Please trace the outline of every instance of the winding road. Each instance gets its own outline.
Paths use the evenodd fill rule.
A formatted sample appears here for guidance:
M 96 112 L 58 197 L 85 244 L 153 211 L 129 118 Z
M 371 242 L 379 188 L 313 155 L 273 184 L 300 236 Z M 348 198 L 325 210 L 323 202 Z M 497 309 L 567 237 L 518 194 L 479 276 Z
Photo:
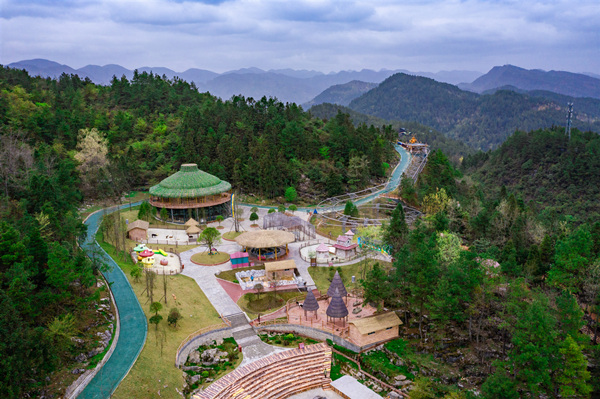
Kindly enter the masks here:
M 111 270 L 103 273 L 111 288 L 119 316 L 120 330 L 116 346 L 110 357 L 93 378 L 77 397 L 81 399 L 102 399 L 110 397 L 127 374 L 135 362 L 145 343 L 147 332 L 147 322 L 143 311 L 126 276 L 121 269 L 114 261 L 98 244 L 94 238 L 105 213 L 115 211 L 117 206 L 96 212 L 88 217 L 85 222 L 88 228 L 88 236 L 81 246 L 90 258 L 101 256 L 104 262 L 108 264 Z M 139 205 L 139 204 L 124 205 L 119 208 Z

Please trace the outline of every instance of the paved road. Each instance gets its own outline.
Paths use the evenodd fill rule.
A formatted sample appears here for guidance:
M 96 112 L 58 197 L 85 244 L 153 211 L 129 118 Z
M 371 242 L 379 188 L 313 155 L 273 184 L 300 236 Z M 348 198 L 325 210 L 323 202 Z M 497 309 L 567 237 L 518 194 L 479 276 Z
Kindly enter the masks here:
M 135 362 L 145 343 L 147 332 L 147 321 L 142 309 L 125 275 L 115 262 L 98 245 L 95 240 L 95 235 L 104 213 L 100 211 L 91 215 L 85 222 L 88 227 L 88 236 L 82 247 L 90 257 L 100 255 L 111 268 L 111 270 L 102 274 L 111 285 L 111 289 L 118 309 L 120 321 L 120 331 L 116 347 L 109 359 L 78 396 L 79 399 L 97 398 L 101 399 L 110 397 Z

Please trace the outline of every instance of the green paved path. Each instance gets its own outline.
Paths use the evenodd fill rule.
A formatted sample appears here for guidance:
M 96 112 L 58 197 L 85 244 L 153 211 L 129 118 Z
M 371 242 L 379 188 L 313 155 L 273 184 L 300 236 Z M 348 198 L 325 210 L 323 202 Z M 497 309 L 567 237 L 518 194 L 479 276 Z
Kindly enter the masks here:
M 111 266 L 111 271 L 103 273 L 106 279 L 110 283 L 119 314 L 120 322 L 120 332 L 115 349 L 109 359 L 79 395 L 78 398 L 84 399 L 93 398 L 109 398 L 134 364 L 145 343 L 147 332 L 147 322 L 143 311 L 125 275 L 115 262 L 100 247 L 95 240 L 95 235 L 104 213 L 102 210 L 91 215 L 85 222 L 88 227 L 88 236 L 82 247 L 91 258 L 95 251 L 97 256 L 99 251 L 105 262 Z M 106 212 L 113 212 L 117 208 L 108 208 Z M 131 206 L 127 204 L 120 208 Z M 130 205 L 135 206 L 140 203 Z

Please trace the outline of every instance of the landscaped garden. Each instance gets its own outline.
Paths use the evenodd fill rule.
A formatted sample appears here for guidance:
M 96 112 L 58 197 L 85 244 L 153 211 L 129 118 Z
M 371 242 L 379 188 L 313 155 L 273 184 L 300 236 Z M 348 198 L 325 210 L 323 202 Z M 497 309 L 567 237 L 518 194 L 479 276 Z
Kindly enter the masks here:
M 215 380 L 223 376 L 236 368 L 242 361 L 243 356 L 238 350 L 238 345 L 233 338 L 225 338 L 208 345 L 200 345 L 197 350 L 191 352 L 187 360 L 182 369 L 186 375 L 186 386 L 183 391 L 186 395 L 191 393 L 199 388 L 204 388 L 209 385 Z
M 290 333 L 266 333 L 264 334 L 259 334 L 259 336 L 263 342 L 271 345 L 287 347 L 292 346 L 296 346 L 301 343 L 306 345 L 319 343 L 320 341 Z
M 232 241 L 241 234 L 242 234 L 242 232 L 230 231 L 225 233 L 222 236 L 223 239 Z
M 211 254 L 207 252 L 203 252 L 192 255 L 191 259 L 194 263 L 202 265 L 216 265 L 221 264 L 226 262 L 230 260 L 230 255 L 226 253 L 222 252 L 216 252 Z
M 258 293 L 249 293 L 245 294 L 239 299 L 237 303 L 240 308 L 246 312 L 251 319 L 257 318 L 260 313 L 262 315 L 271 313 L 279 309 L 284 306 L 288 300 L 295 298 L 299 301 L 303 301 L 306 294 L 298 291 L 286 291 L 282 292 L 268 291 L 270 292 Z

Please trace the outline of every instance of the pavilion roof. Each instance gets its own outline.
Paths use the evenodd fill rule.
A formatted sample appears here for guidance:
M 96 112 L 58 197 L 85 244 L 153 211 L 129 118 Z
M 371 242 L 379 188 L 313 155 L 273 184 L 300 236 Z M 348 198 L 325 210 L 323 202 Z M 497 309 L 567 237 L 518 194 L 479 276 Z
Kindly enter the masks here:
M 329 288 L 328 287 L 327 295 L 331 297 L 335 295 L 336 291 L 338 292 L 340 296 L 347 296 L 347 291 L 343 283 L 338 271 L 336 271 Z
M 303 309 L 307 311 L 315 311 L 319 309 L 319 307 L 320 307 L 312 290 L 308 290 L 306 297 L 303 303 Z
M 190 226 L 186 229 L 186 233 L 189 234 L 196 234 L 201 232 L 202 230 L 197 225 L 193 225 L 191 226 Z
M 327 316 L 335 318 L 343 318 L 348 316 L 349 312 L 342 298 L 341 298 L 339 290 L 336 290 L 326 311 Z
M 198 169 L 197 164 L 183 164 L 179 171 L 161 181 L 160 183 L 150 188 L 149 195 L 167 198 L 193 198 L 222 193 L 231 190 L 231 184 L 203 171 Z
M 293 233 L 280 230 L 260 230 L 256 231 L 246 231 L 234 239 L 241 246 L 253 248 L 264 248 L 279 247 L 295 241 L 295 237 Z
M 191 218 L 184 224 L 184 225 L 188 227 L 191 226 L 195 226 L 200 224 L 195 220 L 196 219 Z

